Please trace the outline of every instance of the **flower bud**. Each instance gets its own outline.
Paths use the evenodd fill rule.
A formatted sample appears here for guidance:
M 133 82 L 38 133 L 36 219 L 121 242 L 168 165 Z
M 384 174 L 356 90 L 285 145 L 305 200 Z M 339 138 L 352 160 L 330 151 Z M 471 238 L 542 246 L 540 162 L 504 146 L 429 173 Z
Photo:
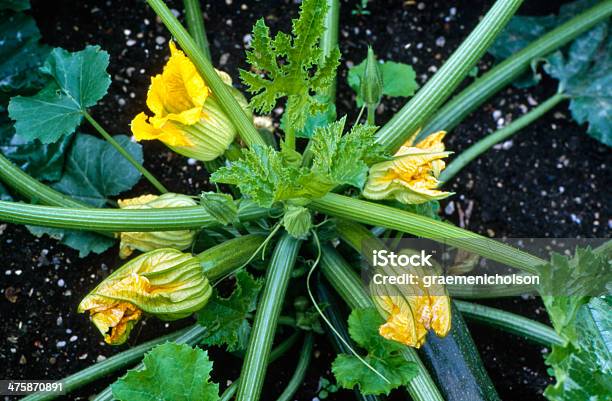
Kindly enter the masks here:
M 222 155 L 233 141 L 237 131 L 216 100 L 210 96 L 211 91 L 191 61 L 170 41 L 171 56 L 162 73 L 152 78 L 147 97 L 147 106 L 154 115 L 150 117 L 143 113 L 138 114 L 131 123 L 131 130 L 138 141 L 157 139 L 163 142 L 171 149 L 180 154 L 203 161 L 211 161 Z M 220 77 L 245 111 L 249 114 L 248 103 L 243 95 L 236 89 L 231 86 L 232 82 L 228 74 L 221 71 L 216 71 Z
M 383 91 L 383 81 L 381 69 L 372 48 L 368 46 L 368 52 L 364 68 L 363 75 L 360 82 L 360 95 L 366 105 L 370 107 L 376 107 L 381 102 Z
M 365 198 L 376 200 L 393 199 L 406 204 L 418 204 L 433 200 L 443 199 L 453 194 L 449 192 L 441 191 L 436 189 L 439 184 L 438 178 L 440 173 L 445 167 L 444 159 L 452 152 L 446 151 L 442 140 L 445 135 L 444 130 L 426 137 L 426 139 L 415 145 L 412 144 L 412 138 L 403 145 L 394 156 L 393 160 L 378 163 L 371 166 L 367 182 L 362 193 Z
M 102 282 L 81 301 L 78 308 L 79 313 L 89 312 L 93 323 L 104 336 L 105 341 L 110 344 L 120 344 L 126 341 L 132 328 L 140 319 L 143 313 L 154 315 L 163 320 L 175 320 L 183 318 L 202 308 L 206 304 L 212 293 L 212 288 L 198 260 L 191 255 L 172 249 L 159 249 L 141 255 L 128 262 L 114 272 Z
M 194 230 L 182 230 L 178 231 L 144 232 L 123 232 L 119 234 L 120 238 L 120 257 L 125 258 L 131 255 L 134 250 L 145 252 L 161 248 L 172 248 L 180 250 L 184 250 L 190 247 L 194 239 L 197 232 Z M 144 195 L 139 197 L 117 201 L 121 209 L 138 209 L 161 208 L 187 207 L 197 205 L 196 201 L 190 197 L 185 195 L 172 193 L 167 193 L 159 196 L 155 195 Z

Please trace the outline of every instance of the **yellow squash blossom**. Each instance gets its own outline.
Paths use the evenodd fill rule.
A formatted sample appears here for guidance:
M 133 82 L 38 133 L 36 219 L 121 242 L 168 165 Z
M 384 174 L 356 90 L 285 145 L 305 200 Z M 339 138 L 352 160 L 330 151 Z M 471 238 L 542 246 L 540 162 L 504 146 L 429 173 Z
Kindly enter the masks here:
M 223 154 L 235 138 L 236 130 L 217 102 L 211 96 L 211 91 L 193 64 L 183 52 L 177 49 L 173 42 L 170 42 L 171 56 L 164 68 L 162 73 L 152 78 L 146 102 L 153 116 L 149 117 L 144 112 L 137 115 L 131 123 L 132 132 L 137 140 L 159 140 L 178 153 L 182 155 L 204 161 L 210 161 Z M 236 98 L 246 111 L 247 105 L 246 100 L 238 91 L 231 87 L 231 78 L 225 72 L 217 71 L 222 80 L 228 85 Z
M 79 313 L 89 312 L 94 324 L 104 336 L 105 341 L 110 344 L 120 344 L 126 341 L 133 327 L 145 313 L 154 315 L 164 320 L 174 320 L 186 317 L 205 306 L 212 293 L 212 288 L 198 260 L 190 254 L 186 254 L 174 249 L 158 249 L 144 254 L 126 263 L 103 281 L 80 302 L 78 309 Z
M 380 313 L 386 318 L 386 322 L 379 327 L 379 334 L 384 338 L 402 343 L 409 346 L 419 348 L 425 341 L 427 333 L 431 330 L 442 338 L 447 335 L 451 327 L 451 309 L 450 300 L 443 286 L 435 285 L 424 287 L 421 279 L 418 285 L 393 285 L 387 284 L 383 285 L 370 282 L 370 291 L 375 304 Z M 398 276 L 405 272 L 400 268 L 387 266 L 383 269 L 387 275 Z M 425 272 L 421 267 L 412 267 L 410 273 L 422 278 L 426 274 L 436 274 L 440 272 Z
M 394 199 L 405 204 L 418 204 L 432 200 L 443 199 L 453 193 L 442 191 L 436 189 L 439 184 L 438 178 L 440 173 L 445 167 L 445 163 L 442 159 L 446 158 L 451 152 L 446 151 L 442 141 L 446 133 L 442 131 L 429 136 L 417 144 L 413 145 L 414 136 L 405 143 L 396 153 L 393 160 L 383 162 L 373 165 L 370 169 L 367 182 L 362 193 L 364 197 L 375 200 Z
M 119 234 L 120 240 L 120 257 L 125 258 L 131 255 L 135 249 L 144 252 L 162 248 L 172 248 L 180 250 L 184 250 L 190 247 L 196 235 L 196 230 L 181 230 L 179 231 L 143 232 L 123 232 Z M 161 195 L 145 195 L 130 199 L 118 200 L 119 208 L 126 209 L 170 208 L 194 206 L 198 203 L 189 196 L 172 193 L 168 193 Z

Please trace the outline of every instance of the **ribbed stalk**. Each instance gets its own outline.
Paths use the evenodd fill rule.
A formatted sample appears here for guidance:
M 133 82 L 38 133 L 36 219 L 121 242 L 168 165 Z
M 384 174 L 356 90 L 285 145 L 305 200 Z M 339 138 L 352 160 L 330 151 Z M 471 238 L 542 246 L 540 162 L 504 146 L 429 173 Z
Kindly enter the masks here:
M 438 71 L 423 87 L 377 134 L 377 139 L 386 149 L 392 153 L 413 134 L 425 124 L 427 120 L 447 99 L 468 74 L 497 36 L 503 29 L 521 4 L 523 0 L 497 0 L 494 5 L 460 46 L 441 67 Z
M 278 401 L 291 401 L 293 396 L 304 382 L 304 379 L 311 359 L 314 342 L 314 337 L 311 331 L 305 335 L 303 346 L 302 346 L 295 371 L 289 382 L 277 400 Z
M 174 341 L 178 344 L 187 344 L 193 346 L 197 344 L 201 341 L 205 334 L 205 330 L 202 326 L 198 325 L 194 325 L 182 335 Z M 115 399 L 112 394 L 111 386 L 109 386 L 97 395 L 92 401 L 112 401 Z M 133 370 L 140 370 L 144 368 L 143 363 L 139 363 Z
M 293 267 L 295 263 L 299 249 L 300 241 L 295 239 L 285 232 L 276 246 L 266 274 L 265 285 L 260 299 L 258 303 L 246 353 L 240 376 L 240 382 L 236 398 L 237 401 L 257 401 L 260 396 L 266 372 L 269 356 L 277 325 L 277 321 L 281 310 Z
M 211 227 L 218 225 L 215 219 L 211 216 L 200 206 L 160 209 L 117 209 L 73 208 L 55 207 L 23 204 L 14 202 L 0 201 L 0 221 L 23 224 L 30 224 L 40 226 L 84 230 L 120 232 L 125 231 L 132 232 L 165 231 Z M 275 210 L 271 209 L 263 209 L 253 205 L 241 210 L 238 217 L 242 221 L 248 221 L 266 217 Z
M 0 153 L 0 180 L 19 193 L 23 196 L 29 199 L 34 203 L 40 203 L 51 206 L 69 207 L 74 208 L 88 207 L 88 205 L 77 201 L 45 185 L 33 178 L 22 170 L 3 155 Z
M 437 221 L 426 217 L 387 206 L 330 193 L 321 198 L 315 199 L 308 205 L 312 209 L 333 216 L 376 226 L 380 226 L 445 243 L 460 248 L 525 271 L 529 273 L 537 273 L 537 266 L 547 263 L 546 261 L 497 241 L 443 222 Z
M 166 342 L 172 342 L 181 336 L 187 333 L 190 329 L 184 329 L 168 335 L 160 337 L 133 347 L 127 350 L 122 352 L 62 379 L 63 389 L 66 394 L 108 375 L 118 370 L 142 359 L 143 355 L 152 348 Z M 60 396 L 58 394 L 50 393 L 34 393 L 22 399 L 22 401 L 43 401 L 52 400 Z
M 125 149 L 87 112 L 83 110 L 83 115 L 85 118 L 108 143 L 112 146 L 134 167 L 161 193 L 167 193 L 168 191 L 147 169 L 135 160 L 129 152 Z
M 519 335 L 543 345 L 547 346 L 556 345 L 564 345 L 563 339 L 551 328 L 543 324 L 515 314 L 494 308 L 468 302 L 455 300 L 454 302 L 463 315 L 470 319 L 482 322 L 494 327 L 500 328 L 511 333 Z
M 286 353 L 296 342 L 301 333 L 295 332 L 289 337 L 272 350 L 270 354 L 269 363 L 272 363 Z M 238 378 L 229 386 L 228 386 L 219 399 L 219 401 L 230 401 L 236 393 L 238 386 L 240 382 L 240 378 Z
M 325 18 L 325 29 L 321 37 L 320 44 L 322 51 L 322 62 L 338 45 L 339 21 L 339 13 L 340 7 L 339 0 L 327 0 L 327 12 Z M 337 82 L 334 76 L 334 80 L 326 94 L 330 100 L 330 102 L 335 102 Z
M 267 145 L 254 126 L 252 121 L 242 109 L 228 88 L 217 74 L 213 66 L 193 39 L 166 5 L 163 0 L 147 0 L 147 2 L 153 9 L 167 28 L 172 34 L 210 87 L 213 95 L 219 102 L 222 108 L 236 128 L 242 140 L 249 146 L 257 144 L 263 146 Z
M 351 309 L 368 308 L 374 306 L 370 298 L 366 292 L 360 280 L 351 268 L 337 251 L 329 246 L 324 246 L 322 251 L 321 264 L 321 270 L 327 279 L 350 307 Z M 415 350 L 406 346 L 402 350 L 402 354 L 406 360 L 415 363 L 419 372 L 417 376 L 410 381 L 407 387 L 410 396 L 416 401 L 443 401 L 443 398 L 422 362 L 419 358 Z
M 505 140 L 518 132 L 542 116 L 568 97 L 566 95 L 557 93 L 538 106 L 506 126 L 488 135 L 453 158 L 452 162 L 442 171 L 439 178 L 442 183 L 448 182 L 451 179 L 463 168 L 473 160 L 501 141 Z
M 206 34 L 203 16 L 199 0 L 184 0 L 185 16 L 186 21 L 189 32 L 198 46 L 203 51 L 203 55 L 210 61 L 211 57 L 209 45 Z
M 533 285 L 517 284 L 511 285 L 476 285 L 472 286 L 458 285 L 447 285 L 446 288 L 451 296 L 463 299 L 485 299 L 517 296 L 526 294 L 535 293 L 536 289 Z
M 442 107 L 422 130 L 420 137 L 441 130 L 449 131 L 457 125 L 469 114 L 486 101 L 493 95 L 516 79 L 529 68 L 532 61 L 546 56 L 572 40 L 597 24 L 608 19 L 612 16 L 612 0 L 605 0 L 587 10 L 547 33 L 518 52 L 509 57 L 479 78 Z

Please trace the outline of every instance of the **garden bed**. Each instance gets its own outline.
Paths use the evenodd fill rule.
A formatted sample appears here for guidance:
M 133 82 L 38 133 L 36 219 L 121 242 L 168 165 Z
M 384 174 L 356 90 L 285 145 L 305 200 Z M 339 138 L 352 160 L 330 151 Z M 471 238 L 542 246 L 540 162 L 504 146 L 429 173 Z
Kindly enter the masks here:
M 612 158 L 609 148 L 584 134 L 586 128 L 573 123 L 564 105 L 466 167 L 449 186 L 457 194 L 441 203 L 441 216 L 465 228 L 490 237 L 606 237 L 611 227 L 612 182 L 608 171 Z M 78 253 L 46 237 L 36 238 L 20 225 L 0 225 L 0 254 L 4 257 L 0 283 L 2 320 L 0 330 L 5 345 L 0 349 L 0 361 L 5 368 L 4 379 L 59 379 L 129 347 L 190 324 L 185 320 L 166 324 L 150 318 L 134 331 L 127 345 L 108 347 L 85 315 L 75 313 L 81 299 L 121 263 L 115 247 L 102 254 L 79 259 Z M 144 2 L 80 1 L 32 1 L 32 11 L 46 43 L 76 52 L 88 44 L 98 44 L 111 55 L 110 74 L 113 80 L 110 90 L 92 114 L 112 133 L 129 133 L 129 121 L 145 107 L 146 90 L 151 76 L 160 72 L 166 59 L 169 33 Z M 341 2 L 340 46 L 342 57 L 339 72 L 338 115 L 348 114 L 350 122 L 356 118 L 354 99 L 346 83 L 347 67 L 364 59 L 367 45 L 371 43 L 380 58 L 412 64 L 420 84 L 426 82 L 473 28 L 492 3 L 488 1 L 384 2 L 374 1 L 367 6 L 372 15 L 353 15 L 354 2 Z M 546 385 L 551 383 L 542 357 L 545 349 L 510 334 L 469 322 L 470 329 L 487 370 L 503 400 L 539 400 Z M 289 28 L 289 16 L 298 16 L 295 1 L 242 2 L 217 0 L 204 7 L 213 63 L 236 78 L 237 68 L 247 68 L 244 52 L 253 23 L 263 14 L 273 30 Z M 556 83 L 546 81 L 533 89 L 506 88 L 454 129 L 447 142 L 447 148 L 458 153 L 487 133 L 519 116 L 557 91 Z M 172 191 L 194 195 L 211 187 L 203 166 L 173 153 L 158 142 L 144 142 L 145 166 Z M 308 401 L 316 397 L 320 377 L 334 380 L 329 368 L 335 353 L 322 335 L 315 344 L 315 356 L 305 382 L 294 399 Z M 292 365 L 299 350 L 299 345 L 270 368 L 262 400 L 275 399 L 292 373 L 284 366 Z M 485 302 L 546 323 L 547 317 L 539 299 L 511 298 Z M 210 354 L 215 363 L 213 378 L 225 389 L 226 383 L 221 378 L 238 377 L 242 360 L 213 348 Z M 518 13 L 542 15 L 557 12 L 559 5 L 528 1 Z M 79 390 L 65 399 L 85 399 L 114 381 L 116 375 Z M 403 99 L 385 99 L 377 120 L 382 124 L 403 105 Z M 151 186 L 143 179 L 131 194 L 151 192 Z M 329 395 L 328 400 L 344 400 L 351 394 L 348 390 Z M 481 72 L 490 68 L 494 61 L 489 55 L 478 65 Z M 183 10 L 179 2 L 168 2 L 178 10 Z M 398 391 L 390 399 L 405 399 Z M 81 131 L 96 134 L 85 125 Z

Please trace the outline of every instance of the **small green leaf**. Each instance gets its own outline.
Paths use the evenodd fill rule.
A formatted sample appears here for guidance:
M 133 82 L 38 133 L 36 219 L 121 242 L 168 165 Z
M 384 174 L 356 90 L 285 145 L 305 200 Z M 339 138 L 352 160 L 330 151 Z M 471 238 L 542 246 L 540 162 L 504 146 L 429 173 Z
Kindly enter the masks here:
M 347 184 L 361 189 L 366 181 L 369 169 L 367 165 L 384 159 L 384 149 L 376 143 L 374 135 L 377 127 L 356 124 L 347 134 L 343 135 L 346 117 L 342 119 L 325 127 L 317 128 L 311 142 L 312 153 L 314 154 L 312 169 L 314 173 L 327 176 L 336 185 Z
M 307 237 L 312 227 L 312 217 L 310 211 L 306 207 L 290 205 L 286 207 L 282 222 L 283 226 L 289 234 L 295 238 L 302 239 Z
M 206 351 L 183 344 L 167 343 L 156 347 L 146 354 L 143 361 L 145 369 L 139 370 L 131 370 L 111 386 L 114 397 L 121 401 L 215 401 L 219 399 L 219 385 L 210 381 L 210 376 L 213 366 Z
M 96 207 L 101 207 L 105 205 L 109 196 L 114 196 L 130 189 L 140 180 L 141 174 L 113 147 L 103 140 L 84 134 L 78 134 L 68 154 L 64 173 L 61 179 L 52 185 L 56 189 L 76 199 Z M 131 142 L 127 136 L 120 135 L 113 137 L 141 164 L 143 160 L 142 149 L 139 144 Z
M 419 87 L 416 81 L 416 74 L 413 68 L 409 65 L 402 63 L 388 61 L 380 64 L 380 68 L 382 73 L 383 87 L 383 95 L 391 97 L 411 97 Z M 365 69 L 365 65 L 366 59 L 359 64 L 349 69 L 347 80 L 350 87 L 354 90 L 357 95 L 356 101 L 359 108 L 363 105 L 363 99 L 359 96 L 360 90 L 361 77 Z
M 246 348 L 251 328 L 246 316 L 256 309 L 257 297 L 263 284 L 262 280 L 255 279 L 245 271 L 241 271 L 236 274 L 236 287 L 230 297 L 226 298 L 220 297 L 216 291 L 205 307 L 198 312 L 198 323 L 207 329 L 207 336 L 201 341 L 207 345 L 226 345 L 229 351 L 241 350 Z
M 222 225 L 226 225 L 231 224 L 237 221 L 238 211 L 237 205 L 231 195 L 213 192 L 202 192 L 200 196 L 200 205 L 203 206 L 206 211 Z
M 418 371 L 414 363 L 406 361 L 400 352 L 402 345 L 386 339 L 379 335 L 378 328 L 384 321 L 375 308 L 353 310 L 349 318 L 349 332 L 352 339 L 368 351 L 368 355 L 364 358 L 369 364 L 386 378 L 389 382 L 385 381 L 378 375 L 373 372 L 356 357 L 352 355 L 340 354 L 332 364 L 332 370 L 340 386 L 347 389 L 353 389 L 356 385 L 363 395 L 371 395 L 388 394 L 392 390 L 401 386 L 405 386 L 409 381 L 417 375 Z
M 289 128 L 299 131 L 304 128 L 308 115 L 314 115 L 323 110 L 325 106 L 316 96 L 325 92 L 333 82 L 340 55 L 338 48 L 333 49 L 322 62 L 322 50 L 319 46 L 320 37 L 324 29 L 324 23 L 327 5 L 325 0 L 304 0 L 301 5 L 299 18 L 292 22 L 292 36 L 281 32 L 272 39 L 269 29 L 262 18 L 254 25 L 251 49 L 247 53 L 247 60 L 256 72 L 241 70 L 240 75 L 249 92 L 254 94 L 251 103 L 254 109 L 264 113 L 271 112 L 279 98 L 287 97 L 286 112 Z
M 115 240 L 92 232 L 72 230 L 67 230 L 56 228 L 41 227 L 27 225 L 29 232 L 38 237 L 42 237 L 45 234 L 65 245 L 71 248 L 79 251 L 79 257 L 82 258 L 87 257 L 90 253 L 101 254 L 115 244 Z
M 11 99 L 9 106 L 9 116 L 16 121 L 15 128 L 18 134 L 28 140 L 38 139 L 44 143 L 54 142 L 64 135 L 73 133 L 82 120 L 82 114 L 87 108 L 92 106 L 105 95 L 110 84 L 110 78 L 106 70 L 109 60 L 109 55 L 97 46 L 88 46 L 82 51 L 71 53 L 60 48 L 53 49 L 41 71 L 52 78 L 51 82 L 37 94 L 29 97 L 19 96 Z
M 0 12 L 0 105 L 5 106 L 8 102 L 9 98 L 18 94 L 30 93 L 39 90 L 46 83 L 46 79 L 38 70 L 46 58 L 49 52 L 49 48 L 39 43 L 41 36 L 33 18 L 22 13 Z

